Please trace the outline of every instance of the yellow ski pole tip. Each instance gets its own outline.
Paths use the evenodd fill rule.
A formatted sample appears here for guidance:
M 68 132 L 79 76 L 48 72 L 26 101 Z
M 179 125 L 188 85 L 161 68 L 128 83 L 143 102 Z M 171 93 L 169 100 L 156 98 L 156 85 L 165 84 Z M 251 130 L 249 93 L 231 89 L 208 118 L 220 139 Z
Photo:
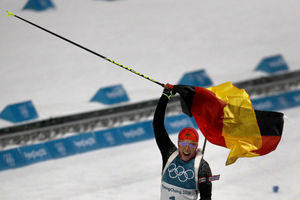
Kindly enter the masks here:
M 16 15 L 11 12 L 7 11 L 8 15 L 8 17 L 13 16 L 14 16 Z

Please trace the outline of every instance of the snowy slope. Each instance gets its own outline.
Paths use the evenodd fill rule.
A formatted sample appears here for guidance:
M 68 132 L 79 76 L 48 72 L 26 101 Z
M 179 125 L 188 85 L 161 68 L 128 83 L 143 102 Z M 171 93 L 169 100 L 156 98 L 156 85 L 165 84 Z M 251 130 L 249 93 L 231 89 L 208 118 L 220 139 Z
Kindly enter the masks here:
M 300 2 L 296 0 L 245 0 L 211 1 L 195 0 L 187 1 L 129 0 L 111 1 L 91 0 L 87 1 L 77 0 L 68 1 L 53 0 L 57 9 L 44 12 L 21 11 L 26 1 L 0 0 L 0 96 L 0 111 L 8 104 L 31 99 L 37 109 L 41 119 L 96 109 L 104 108 L 104 105 L 88 102 L 100 87 L 121 83 L 128 92 L 132 103 L 159 97 L 161 88 L 108 62 L 56 38 L 12 17 L 8 19 L 6 9 L 81 44 L 105 56 L 161 82 L 176 83 L 185 72 L 204 68 L 216 84 L 228 81 L 238 81 L 264 75 L 253 71 L 262 57 L 280 53 L 285 57 L 292 71 L 300 68 L 299 50 L 300 34 Z M 18 169 L 0 172 L 0 200 L 55 199 L 158 199 L 161 164 L 160 156 L 153 140 L 96 151 L 62 159 L 49 161 Z M 228 153 L 226 149 L 209 144 L 205 156 L 215 174 L 221 173 L 221 180 L 214 183 L 213 195 L 214 199 L 246 200 L 263 199 L 293 200 L 300 199 L 299 184 L 300 173 L 299 150 L 298 143 L 300 138 L 297 132 L 300 119 L 298 109 L 283 110 L 287 117 L 282 140 L 277 150 L 266 156 L 248 159 L 240 159 L 233 165 L 225 168 L 224 164 Z M 280 186 L 279 193 L 272 193 L 272 185 Z M 0 127 L 12 125 L 6 121 L 0 120 Z

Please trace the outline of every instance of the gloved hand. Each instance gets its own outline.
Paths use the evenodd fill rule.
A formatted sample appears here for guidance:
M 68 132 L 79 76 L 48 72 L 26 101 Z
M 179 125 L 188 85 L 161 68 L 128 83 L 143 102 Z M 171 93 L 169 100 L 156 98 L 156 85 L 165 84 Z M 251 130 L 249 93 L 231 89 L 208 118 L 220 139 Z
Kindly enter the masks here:
M 164 88 L 163 93 L 163 95 L 167 96 L 169 100 L 170 100 L 173 95 L 175 95 L 175 92 L 173 90 L 174 86 L 168 83 L 164 85 L 165 90 Z
M 164 88 L 168 89 L 173 90 L 174 87 L 175 86 L 168 83 L 164 85 Z

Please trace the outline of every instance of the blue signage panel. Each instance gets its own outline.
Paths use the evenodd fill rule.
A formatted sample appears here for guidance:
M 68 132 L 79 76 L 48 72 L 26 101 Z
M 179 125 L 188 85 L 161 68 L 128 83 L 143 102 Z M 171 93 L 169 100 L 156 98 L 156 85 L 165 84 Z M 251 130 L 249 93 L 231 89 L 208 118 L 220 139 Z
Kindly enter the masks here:
M 284 95 L 286 98 L 287 103 L 288 101 L 288 105 L 289 109 L 291 107 L 299 106 L 300 104 L 300 90 L 295 91 L 289 92 Z M 285 102 L 281 102 L 282 104 Z
M 274 55 L 276 56 L 272 56 L 264 58 L 262 60 L 258 65 L 255 70 L 259 71 L 263 71 L 267 73 L 271 74 L 282 71 L 287 71 L 289 68 L 282 55 Z
M 101 102 L 101 103 L 110 105 L 111 104 L 115 104 L 129 101 L 128 95 L 122 85 L 116 85 L 112 86 L 103 88 L 100 88 L 98 91 L 90 101 L 95 102 Z
M 119 128 L 112 128 L 110 129 L 103 130 L 95 132 L 94 131 L 94 135 L 100 147 L 108 147 L 118 145 L 123 143 L 123 138 L 120 137 L 120 135 Z
M 274 110 L 278 110 L 285 109 L 293 107 L 298 106 L 300 105 L 300 90 L 296 90 L 298 91 L 294 91 L 278 95 L 267 97 L 256 99 L 251 100 L 252 102 L 253 107 L 258 110 L 267 110 L 271 111 Z
M 143 123 L 138 123 L 126 126 L 120 128 L 120 137 L 122 137 L 124 142 L 124 143 L 128 143 L 133 142 L 140 141 L 154 137 L 153 136 L 153 130 L 151 127 L 151 123 L 149 122 L 141 122 Z
M 143 122 L 142 122 L 144 127 L 147 132 L 149 138 L 153 138 L 154 136 L 153 121 L 151 120 Z
M 47 142 L 45 144 L 48 150 L 52 156 L 54 158 L 58 158 L 74 154 L 76 153 L 74 149 L 73 145 L 68 138 L 62 138 L 64 139 L 60 139 Z
M 180 80 L 178 84 L 183 85 L 189 85 L 201 87 L 208 87 L 212 85 L 213 84 L 211 80 L 207 74 L 205 70 L 197 70 L 199 71 L 195 71 L 184 74 L 182 78 Z
M 85 134 L 81 134 L 73 136 L 67 138 L 71 143 L 75 152 L 78 153 L 80 153 L 96 149 L 100 148 L 100 147 L 97 142 L 96 137 L 95 139 L 94 134 L 90 133 L 83 133 Z
M 26 164 L 30 164 L 38 162 L 47 160 L 53 157 L 51 155 L 44 143 L 41 144 L 37 144 L 33 145 L 25 146 L 19 148 L 20 153 L 23 157 L 24 161 L 25 159 Z
M 38 118 L 38 115 L 31 101 L 28 101 L 24 102 L 13 104 L 6 106 L 0 115 L 0 118 L 15 123 L 22 122 L 35 119 Z
M 186 127 L 195 127 L 190 117 L 184 114 L 180 114 L 182 115 L 171 116 L 166 118 L 165 123 L 165 127 L 168 133 L 177 133 L 182 129 Z
M 278 106 L 276 101 L 275 98 L 271 97 L 264 97 L 266 98 L 261 98 L 252 100 L 252 105 L 254 109 L 261 110 L 267 110 L 269 111 L 276 110 L 276 109 Z
M 30 10 L 41 11 L 45 10 L 49 8 L 53 8 L 55 7 L 53 3 L 52 4 L 51 0 L 29 0 L 24 7 L 23 10 L 29 9 Z
M 10 149 L 12 150 L 8 150 L 0 152 L 0 170 L 1 170 L 18 167 L 25 165 L 26 163 L 22 156 L 21 157 L 20 153 L 18 149 Z
M 195 119 L 194 118 L 194 117 L 189 118 L 191 119 L 192 123 L 194 128 L 199 129 L 199 128 Z

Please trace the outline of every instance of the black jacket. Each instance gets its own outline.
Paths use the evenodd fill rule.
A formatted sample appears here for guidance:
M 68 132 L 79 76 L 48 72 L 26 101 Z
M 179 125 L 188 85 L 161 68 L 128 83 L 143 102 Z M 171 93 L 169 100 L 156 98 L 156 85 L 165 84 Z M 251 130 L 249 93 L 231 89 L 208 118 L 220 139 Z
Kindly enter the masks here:
M 155 137 L 157 144 L 162 156 L 162 163 L 163 161 L 162 170 L 163 170 L 169 158 L 173 152 L 177 151 L 177 148 L 171 140 L 164 126 L 165 113 L 167 105 L 167 104 L 169 100 L 165 95 L 162 95 L 157 105 L 155 112 L 153 121 L 153 125 L 155 136 Z M 211 170 L 208 163 L 203 159 L 202 159 L 200 163 L 198 178 L 205 177 L 207 177 L 207 181 L 203 183 L 199 183 L 200 200 L 211 200 L 211 196 L 212 186 L 211 182 L 208 181 L 208 177 L 212 175 Z

